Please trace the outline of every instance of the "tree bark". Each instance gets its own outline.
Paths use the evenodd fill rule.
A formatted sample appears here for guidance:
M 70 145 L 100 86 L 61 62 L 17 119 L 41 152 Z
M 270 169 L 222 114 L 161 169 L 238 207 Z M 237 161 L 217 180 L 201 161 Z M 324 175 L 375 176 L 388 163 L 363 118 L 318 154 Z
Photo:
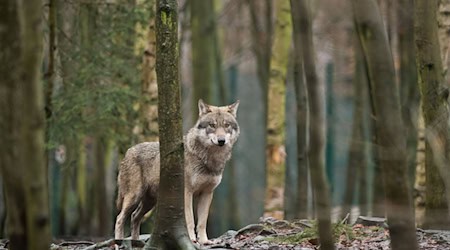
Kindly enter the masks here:
M 419 74 L 419 82 L 421 90 L 422 106 L 425 124 L 425 137 L 426 143 L 425 147 L 426 189 L 426 202 L 424 227 L 431 228 L 447 229 L 450 228 L 450 216 L 448 211 L 449 205 L 446 200 L 446 192 L 450 196 L 450 185 L 448 177 L 450 171 L 448 158 L 450 151 L 448 127 L 449 114 L 447 108 L 447 101 L 449 93 L 448 87 L 444 82 L 441 54 L 438 37 L 437 14 L 438 0 L 415 0 L 415 34 L 417 66 Z
M 277 194 L 279 189 L 283 189 L 282 183 L 284 183 L 285 163 L 285 151 L 284 147 L 285 137 L 285 112 L 286 78 L 292 34 L 292 24 L 290 14 L 290 7 L 288 1 L 277 1 L 275 4 L 276 20 L 274 30 L 274 40 L 272 48 L 272 55 L 270 61 L 270 73 L 268 86 L 267 111 L 266 150 L 267 176 L 266 199 L 266 211 L 273 210 L 280 210 L 283 204 L 275 204 L 275 207 L 268 207 L 267 202 L 274 198 L 272 194 Z
M 321 245 L 321 249 L 334 249 L 331 228 L 331 216 L 329 187 L 326 179 L 325 170 L 325 108 L 323 99 L 324 97 L 324 86 L 319 80 L 316 73 L 314 48 L 312 38 L 312 23 L 311 12 L 308 5 L 308 0 L 297 1 L 296 7 L 300 16 L 299 25 L 301 29 L 301 51 L 303 58 L 309 104 L 310 124 L 309 128 L 310 144 L 308 155 L 310 166 L 312 182 L 315 196 L 315 205 L 318 224 L 319 240 Z
M 297 0 L 291 0 L 291 14 L 293 29 L 294 55 L 294 83 L 296 99 L 297 115 L 297 188 L 297 195 L 295 203 L 296 210 L 292 218 L 303 219 L 307 218 L 308 192 L 308 168 L 307 135 L 308 128 L 307 126 L 309 117 L 308 108 L 307 91 L 304 78 L 305 74 L 303 67 L 303 56 L 301 50 L 302 39 L 300 21 L 301 15 L 300 17 L 298 2 Z M 285 211 L 285 217 L 288 218 L 289 216 Z
M 395 70 L 387 36 L 382 20 L 378 6 L 374 0 L 352 0 L 355 22 L 358 34 L 365 57 L 365 61 L 369 77 L 370 91 L 374 105 L 376 118 L 377 150 L 380 166 L 382 170 L 387 201 L 386 205 L 387 217 L 391 239 L 391 249 L 418 249 L 415 231 L 414 217 L 407 175 L 406 144 L 403 131 L 399 98 L 395 75 Z
M 45 122 L 43 89 L 40 83 L 40 71 L 43 34 L 41 24 L 41 12 L 35 11 L 42 7 L 42 1 L 36 0 L 34 1 L 3 1 L 0 9 L 2 10 L 0 22 L 2 33 L 1 45 L 3 49 L 1 55 L 1 62 L 7 70 L 1 75 L 6 79 L 0 91 L 2 99 L 10 102 L 2 104 L 2 108 L 6 107 L 2 112 L 1 134 L 5 137 L 2 141 L 6 147 L 1 149 L 1 170 L 5 183 L 6 203 L 8 214 L 7 224 L 10 243 L 10 249 L 48 249 L 50 244 L 50 224 L 48 200 L 48 191 L 45 160 L 44 127 Z
M 195 249 L 188 236 L 185 219 L 184 206 L 184 151 L 182 129 L 180 86 L 178 78 L 179 70 L 178 37 L 178 25 L 177 0 L 157 0 L 156 11 L 156 70 L 158 81 L 158 90 L 159 102 L 158 106 L 159 120 L 160 148 L 160 181 L 158 197 L 156 221 L 151 240 L 146 248 L 156 247 L 158 249 Z

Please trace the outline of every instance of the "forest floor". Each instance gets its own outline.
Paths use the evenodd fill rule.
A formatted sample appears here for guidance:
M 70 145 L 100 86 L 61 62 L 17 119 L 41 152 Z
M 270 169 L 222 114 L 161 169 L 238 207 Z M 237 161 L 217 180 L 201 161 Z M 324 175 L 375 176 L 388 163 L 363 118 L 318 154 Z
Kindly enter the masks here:
M 230 230 L 221 236 L 212 240 L 214 244 L 203 247 L 199 249 L 284 249 L 306 250 L 319 249 L 317 234 L 317 226 L 314 221 L 308 220 L 302 220 L 291 222 L 283 220 L 278 220 L 270 217 L 261 219 L 259 223 L 249 225 L 239 230 Z M 359 217 L 357 221 L 351 225 L 342 222 L 333 225 L 336 249 L 350 249 L 379 250 L 390 249 L 389 245 L 390 243 L 389 234 L 385 220 L 380 218 Z M 61 240 L 53 242 L 51 250 L 84 250 L 101 249 L 105 250 L 110 249 L 142 249 L 146 241 L 149 239 L 150 235 L 142 235 L 142 240 L 135 241 L 129 240 L 117 240 L 111 239 L 104 241 L 100 240 L 90 241 L 77 241 Z M 416 233 L 420 248 L 425 250 L 438 249 L 450 249 L 450 231 L 428 230 L 418 229 Z M 0 241 L 0 249 L 7 248 L 7 241 Z

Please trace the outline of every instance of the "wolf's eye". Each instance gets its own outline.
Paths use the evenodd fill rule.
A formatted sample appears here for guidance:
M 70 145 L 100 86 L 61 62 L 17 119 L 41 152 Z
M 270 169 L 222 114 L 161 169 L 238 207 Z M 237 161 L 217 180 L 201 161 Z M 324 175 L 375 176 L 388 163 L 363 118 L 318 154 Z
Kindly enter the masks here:
M 225 123 L 224 126 L 225 128 L 229 128 L 230 126 L 230 124 L 229 123 Z
M 215 128 L 216 126 L 216 124 L 212 123 L 211 123 L 208 125 L 212 128 Z

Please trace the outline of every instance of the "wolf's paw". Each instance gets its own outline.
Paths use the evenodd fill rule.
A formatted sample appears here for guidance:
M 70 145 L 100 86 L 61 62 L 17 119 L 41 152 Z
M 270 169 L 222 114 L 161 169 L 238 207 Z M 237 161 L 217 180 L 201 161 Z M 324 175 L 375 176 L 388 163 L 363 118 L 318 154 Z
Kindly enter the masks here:
M 199 243 L 202 245 L 210 245 L 214 244 L 214 242 L 210 240 L 206 239 L 199 239 L 198 242 Z

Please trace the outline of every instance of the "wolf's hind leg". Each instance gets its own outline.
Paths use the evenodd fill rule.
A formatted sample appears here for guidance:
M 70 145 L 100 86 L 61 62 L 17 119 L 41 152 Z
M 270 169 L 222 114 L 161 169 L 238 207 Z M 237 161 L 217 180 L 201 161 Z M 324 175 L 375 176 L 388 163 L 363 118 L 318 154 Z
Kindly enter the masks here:
M 140 225 L 142 222 L 144 215 L 154 207 L 155 203 L 156 203 L 154 199 L 144 198 L 142 202 L 141 201 L 137 208 L 132 214 L 131 219 L 131 236 L 133 240 L 137 240 L 139 238 L 140 230 Z
M 200 194 L 198 198 L 197 215 L 198 220 L 197 224 L 198 242 L 201 244 L 206 244 L 211 243 L 208 239 L 206 231 L 206 228 L 209 211 L 210 205 L 213 197 L 213 193 L 212 191 L 210 192 L 204 192 Z
M 130 215 L 132 211 L 136 206 L 137 204 L 132 197 L 126 196 L 125 196 L 122 203 L 122 208 L 116 219 L 115 228 L 115 239 L 123 239 L 124 237 L 124 225 L 126 220 Z

